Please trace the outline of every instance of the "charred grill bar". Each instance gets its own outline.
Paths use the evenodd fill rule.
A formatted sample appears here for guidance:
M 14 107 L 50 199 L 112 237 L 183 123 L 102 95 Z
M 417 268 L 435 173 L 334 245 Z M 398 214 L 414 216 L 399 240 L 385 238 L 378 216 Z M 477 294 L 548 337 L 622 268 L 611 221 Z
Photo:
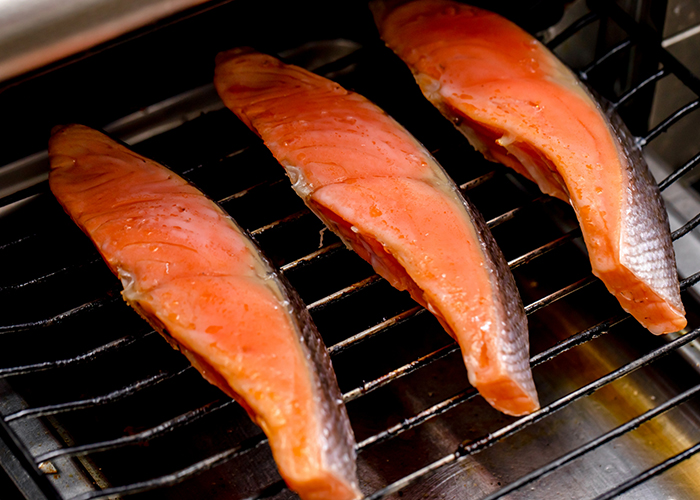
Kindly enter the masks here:
M 608 443 L 628 440 L 636 429 L 684 411 L 684 418 L 697 422 L 700 375 L 686 365 L 668 398 L 623 419 L 611 407 L 599 410 L 609 417 L 591 440 L 582 435 L 575 446 L 564 446 L 510 475 L 480 456 L 514 437 L 523 450 L 528 439 L 555 440 L 541 429 L 527 435 L 541 421 L 560 426 L 557 415 L 599 392 L 604 393 L 667 356 L 680 361 L 679 349 L 696 349 L 700 323 L 688 289 L 700 280 L 700 261 L 680 285 L 689 315 L 689 331 L 666 341 L 654 338 L 615 306 L 609 306 L 604 288 L 587 272 L 566 274 L 564 283 L 550 277 L 562 262 L 580 250 L 580 233 L 568 208 L 500 167 L 473 156 L 469 145 L 423 105 L 416 91 L 409 105 L 417 116 L 397 116 L 427 146 L 484 213 L 517 276 L 530 320 L 533 339 L 532 367 L 538 367 L 602 342 L 641 342 L 634 359 L 620 358 L 592 370 L 586 381 L 554 386 L 543 370 L 537 372 L 544 407 L 533 414 L 516 419 L 501 417 L 479 405 L 477 392 L 464 381 L 449 395 L 428 380 L 417 394 L 410 386 L 443 370 L 459 374 L 458 348 L 420 308 L 389 287 L 330 234 L 318 235 L 323 226 L 295 199 L 282 172 L 257 140 L 224 112 L 207 107 L 209 113 L 165 132 L 151 134 L 138 148 L 178 170 L 178 161 L 168 162 L 170 146 L 187 137 L 214 137 L 206 143 L 221 155 L 191 160 L 178 171 L 199 185 L 245 226 L 301 293 L 330 349 L 358 440 L 361 483 L 372 500 L 401 492 L 408 497 L 424 495 L 420 485 L 442 474 L 463 478 L 461 489 L 479 483 L 472 495 L 491 500 L 512 494 L 537 498 L 534 486 L 575 466 L 577 460 L 603 450 Z M 17 396 L 17 405 L 0 405 L 3 464 L 27 495 L 82 500 L 151 491 L 167 496 L 164 487 L 196 481 L 210 470 L 214 475 L 178 492 L 184 499 L 208 480 L 216 486 L 207 491 L 212 498 L 268 498 L 287 494 L 274 470 L 251 486 L 237 476 L 236 464 L 272 462 L 265 452 L 265 438 L 230 401 L 208 385 L 122 303 L 117 282 L 102 272 L 103 263 L 62 213 L 43 182 L 0 199 L 0 206 L 14 208 L 0 218 L 0 255 L 14 267 L 0 281 L 0 296 L 8 307 L 0 328 L 0 392 Z M 591 2 L 591 10 L 549 41 L 550 48 L 560 47 L 605 20 L 626 33 L 578 72 L 624 113 L 633 111 L 641 91 L 672 75 L 697 96 L 661 120 L 638 139 L 644 148 L 685 117 L 698 113 L 700 81 L 629 15 L 609 2 Z M 367 95 L 389 111 L 401 112 L 386 90 L 369 83 L 385 65 L 389 81 L 413 86 L 410 76 L 391 62 L 394 56 L 378 44 L 362 47 L 317 70 Z M 612 498 L 645 484 L 700 452 L 700 435 L 687 432 L 684 448 L 619 474 L 621 479 L 585 497 Z M 390 447 L 405 438 L 409 444 L 426 426 L 435 425 L 425 433 L 449 434 L 437 453 L 421 452 L 420 459 L 383 470 L 378 463 Z M 185 442 L 195 457 L 177 457 L 142 472 L 125 460 L 104 458 L 102 454 L 140 446 L 149 450 L 168 436 L 172 442 L 161 455 Z M 636 48 L 657 59 L 661 67 L 611 95 L 610 66 Z M 536 340 L 547 315 L 557 306 L 570 313 L 569 301 L 597 312 L 568 334 Z M 60 459 L 71 460 L 86 479 L 82 491 L 66 489 L 39 468 Z M 521 243 L 517 226 L 545 217 L 553 228 L 536 235 L 533 249 Z M 60 444 L 38 451 L 23 422 L 39 421 Z M 389 347 L 398 330 L 409 339 L 393 363 L 380 364 L 372 350 Z M 664 190 L 700 164 L 698 153 L 668 175 L 659 185 Z M 34 266 L 48 243 L 70 247 L 34 270 Z M 700 223 L 700 213 L 672 232 L 674 240 L 684 237 Z M 164 405 L 174 396 L 180 399 L 165 411 L 147 407 L 147 393 Z M 384 408 L 368 395 L 382 389 L 392 402 Z M 85 381 L 86 387 L 49 387 L 56 381 Z M 152 412 L 132 428 L 133 411 Z M 479 482 L 486 469 L 502 482 Z M 365 358 L 382 365 L 365 370 L 372 376 L 364 380 Z M 473 423 L 473 428 L 452 426 L 447 418 Z M 108 372 L 124 366 L 127 382 Z M 39 359 L 20 350 L 37 344 Z M 478 417 L 454 417 L 456 413 L 486 415 L 487 424 Z M 56 306 L 45 301 L 67 289 Z M 110 330 L 94 341 L 90 336 L 102 329 Z M 468 464 L 466 476 L 455 464 Z M 105 376 L 106 386 L 90 380 Z M 199 96 L 214 90 L 205 88 L 193 94 Z M 84 280 L 90 290 L 77 292 Z M 430 334 L 424 345 L 415 340 Z

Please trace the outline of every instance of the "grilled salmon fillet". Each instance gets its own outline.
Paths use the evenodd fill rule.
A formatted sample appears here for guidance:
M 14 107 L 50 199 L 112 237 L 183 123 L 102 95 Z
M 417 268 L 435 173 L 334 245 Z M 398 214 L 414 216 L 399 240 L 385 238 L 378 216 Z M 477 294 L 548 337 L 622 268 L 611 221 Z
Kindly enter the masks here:
M 356 480 L 354 439 L 327 351 L 300 299 L 237 224 L 201 192 L 168 169 L 133 152 L 99 132 L 77 124 L 55 128 L 49 144 L 51 190 L 70 217 L 90 237 L 109 267 L 122 280 L 124 299 L 174 346 L 185 354 L 206 379 L 240 402 L 267 436 L 282 478 L 305 500 L 350 500 L 360 496 Z
M 602 108 L 568 68 L 537 40 L 511 22 L 491 12 L 448 0 L 423 0 L 402 4 L 375 0 L 371 5 L 381 36 L 386 43 L 411 69 L 423 93 L 468 139 L 488 159 L 505 164 L 539 185 L 543 192 L 571 203 L 579 221 L 594 273 L 618 300 L 623 308 L 655 335 L 681 330 L 686 324 L 667 215 L 659 190 L 638 148 L 618 116 Z
M 461 347 L 470 382 L 493 407 L 512 415 L 526 414 L 540 408 L 529 364 L 529 347 L 526 317 L 514 279 L 482 216 L 463 197 L 439 165 L 419 142 L 383 111 L 363 97 L 317 75 L 246 48 L 238 48 L 218 55 L 214 83 L 224 103 L 261 138 L 286 171 L 296 191 L 312 211 L 398 290 L 408 290 L 413 298 L 433 313 Z

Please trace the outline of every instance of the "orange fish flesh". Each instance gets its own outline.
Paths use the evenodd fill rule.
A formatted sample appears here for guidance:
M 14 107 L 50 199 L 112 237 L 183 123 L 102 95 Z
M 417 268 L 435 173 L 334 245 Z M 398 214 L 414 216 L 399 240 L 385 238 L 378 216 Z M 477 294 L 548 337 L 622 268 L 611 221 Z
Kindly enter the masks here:
M 309 208 L 380 274 L 399 290 L 407 290 L 415 300 L 432 312 L 460 345 L 471 383 L 494 408 L 512 415 L 522 415 L 540 408 L 529 364 L 529 346 L 526 317 L 514 279 L 481 215 L 463 198 L 452 181 L 420 143 L 378 107 L 356 93 L 349 92 L 336 83 L 266 55 L 242 47 L 218 55 L 215 76 L 215 86 L 225 104 L 261 138 L 287 172 L 293 187 Z
M 271 266 L 244 231 L 212 201 L 172 171 L 133 152 L 99 132 L 78 124 L 54 129 L 49 145 L 51 189 L 67 213 L 93 241 L 103 258 L 124 285 L 123 298 L 174 346 L 185 354 L 207 380 L 238 401 L 266 434 L 281 475 L 304 500 L 351 500 L 360 496 L 356 480 L 354 439 L 327 351 L 299 297 Z
M 411 69 L 423 93 L 468 139 L 488 159 L 505 164 L 539 185 L 543 192 L 571 203 L 577 215 L 594 272 L 618 300 L 623 308 L 654 334 L 673 332 L 686 326 L 667 214 L 659 190 L 637 146 L 617 115 L 603 110 L 574 74 L 537 40 L 511 22 L 491 12 L 448 0 L 418 0 L 397 6 L 391 2 L 375 1 L 371 5 L 380 34 L 386 43 Z

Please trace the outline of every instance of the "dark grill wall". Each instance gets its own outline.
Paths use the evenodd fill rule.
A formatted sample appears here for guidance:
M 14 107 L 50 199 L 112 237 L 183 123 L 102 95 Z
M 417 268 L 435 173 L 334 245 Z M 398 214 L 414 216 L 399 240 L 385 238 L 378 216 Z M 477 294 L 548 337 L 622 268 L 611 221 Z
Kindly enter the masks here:
M 45 148 L 50 129 L 59 122 L 80 122 L 100 127 L 132 112 L 198 86 L 212 81 L 215 53 L 233 46 L 250 45 L 264 52 L 274 53 L 315 40 L 346 38 L 364 44 L 377 44 L 377 34 L 366 2 L 355 0 L 284 2 L 257 2 L 246 0 L 215 0 L 204 5 L 221 5 L 211 10 L 165 27 L 145 37 L 137 35 L 155 28 L 151 26 L 49 66 L 60 68 L 49 72 L 44 68 L 0 84 L 0 107 L 4 116 L 0 126 L 0 136 L 6 139 L 0 152 L 0 166 Z M 531 0 L 522 2 L 508 0 L 500 3 L 499 10 L 535 31 L 548 27 L 560 18 L 565 3 L 561 0 Z

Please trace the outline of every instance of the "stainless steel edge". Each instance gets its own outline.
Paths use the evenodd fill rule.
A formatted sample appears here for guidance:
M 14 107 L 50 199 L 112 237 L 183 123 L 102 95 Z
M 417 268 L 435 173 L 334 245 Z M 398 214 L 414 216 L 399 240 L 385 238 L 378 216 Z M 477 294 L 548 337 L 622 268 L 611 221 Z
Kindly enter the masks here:
M 0 435 L 0 466 L 6 473 L 10 479 L 26 499 L 31 500 L 48 500 L 42 491 L 41 491 L 27 471 L 21 465 L 18 458 L 13 454 L 5 440 Z
M 202 3 L 207 0 L 75 0 L 67 1 L 45 0 L 0 0 L 0 82 L 74 54 Z
M 63 498 L 69 498 L 77 494 L 96 490 L 93 481 L 100 482 L 100 477 L 88 477 L 73 459 L 65 456 L 58 459 L 45 462 L 39 465 L 39 469 L 44 473 L 47 480 Z M 42 452 L 52 451 L 63 446 L 41 419 L 29 418 L 8 425 L 13 433 L 20 438 L 31 454 L 35 456 Z M 25 496 L 31 500 L 41 500 L 48 499 L 42 488 L 38 485 L 16 456 L 9 449 L 7 443 L 0 441 L 0 464 Z M 5 379 L 0 379 L 0 417 L 19 411 L 28 407 L 27 403 L 16 393 Z

